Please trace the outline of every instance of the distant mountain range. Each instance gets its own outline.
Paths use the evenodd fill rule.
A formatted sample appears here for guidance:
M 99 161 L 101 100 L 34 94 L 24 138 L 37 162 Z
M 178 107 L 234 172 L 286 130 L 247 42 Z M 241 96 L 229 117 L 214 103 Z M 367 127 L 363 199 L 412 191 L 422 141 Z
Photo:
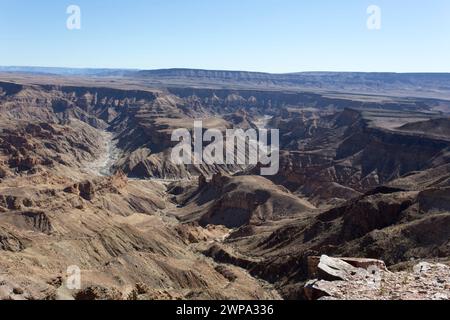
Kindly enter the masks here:
M 71 68 L 49 67 L 42 67 L 4 66 L 0 66 L 0 72 L 20 73 L 39 74 L 59 75 L 84 76 L 123 76 L 128 74 L 132 75 L 134 73 L 138 70 L 117 69 L 95 68 Z
M 266 88 L 316 90 L 361 93 L 407 95 L 446 98 L 450 98 L 450 73 L 377 73 L 355 72 L 307 72 L 276 74 L 257 72 L 190 69 L 177 68 L 173 69 L 146 70 L 130 69 L 90 69 L 39 67 L 0 67 L 0 72 L 49 75 L 93 77 L 113 77 L 137 79 L 148 84 L 158 84 L 180 86 L 209 86 L 247 88 Z
M 0 66 L 0 72 L 28 73 L 35 74 L 70 75 L 85 75 L 108 76 L 114 75 L 152 77 L 187 77 L 227 79 L 254 80 L 260 79 L 267 80 L 298 80 L 304 78 L 325 78 L 338 75 L 345 78 L 369 78 L 373 80 L 388 80 L 388 78 L 393 78 L 405 80 L 420 79 L 433 79 L 441 81 L 450 79 L 450 73 L 405 73 L 383 72 L 326 72 L 321 71 L 315 72 L 272 73 L 243 71 L 219 70 L 196 69 L 184 68 L 158 69 L 149 70 L 141 69 L 101 68 L 75 68 L 53 67 L 17 66 Z

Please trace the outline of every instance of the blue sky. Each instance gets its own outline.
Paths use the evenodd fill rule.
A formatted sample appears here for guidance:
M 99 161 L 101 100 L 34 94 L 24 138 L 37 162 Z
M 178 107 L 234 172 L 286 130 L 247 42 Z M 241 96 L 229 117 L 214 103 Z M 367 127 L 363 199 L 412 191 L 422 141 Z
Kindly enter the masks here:
M 318 71 L 372 71 L 419 72 L 450 72 L 450 0 L 444 0 L 253 0 L 38 0 L 0 0 L 0 65 L 81 67 L 132 68 L 149 69 L 179 67 L 277 72 Z M 76 3 L 81 9 L 81 30 L 67 30 L 66 25 L 66 7 Z M 367 7 L 373 3 L 382 9 L 382 30 L 367 30 Z

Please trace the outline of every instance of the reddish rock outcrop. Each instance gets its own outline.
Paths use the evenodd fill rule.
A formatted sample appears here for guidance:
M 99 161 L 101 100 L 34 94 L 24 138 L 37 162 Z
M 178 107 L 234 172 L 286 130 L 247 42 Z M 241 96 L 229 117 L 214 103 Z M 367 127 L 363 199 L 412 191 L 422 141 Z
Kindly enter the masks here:
M 4 168 L 0 163 L 0 179 L 2 179 L 6 177 L 7 177 L 8 173 L 6 169 L 7 168 Z
M 64 192 L 69 193 L 77 194 L 78 195 L 84 199 L 88 201 L 90 201 L 94 199 L 96 193 L 96 189 L 95 184 L 91 181 L 85 181 L 73 185 L 68 187 L 64 189 Z

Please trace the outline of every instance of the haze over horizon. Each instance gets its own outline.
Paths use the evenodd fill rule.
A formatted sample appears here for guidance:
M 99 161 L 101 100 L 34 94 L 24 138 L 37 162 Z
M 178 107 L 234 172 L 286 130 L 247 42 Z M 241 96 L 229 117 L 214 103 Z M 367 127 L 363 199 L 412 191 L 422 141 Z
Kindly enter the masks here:
M 450 40 L 447 36 L 450 32 L 450 2 L 443 0 L 436 0 L 424 5 L 422 1 L 352 0 L 341 3 L 325 0 L 315 2 L 290 0 L 279 1 L 261 0 L 214 2 L 203 0 L 187 3 L 183 1 L 143 1 L 137 0 L 125 2 L 113 1 L 114 5 L 105 5 L 103 1 L 61 1 L 56 4 L 49 0 L 37 2 L 0 0 L 0 38 L 6 46 L 0 52 L 0 64 L 11 66 L 39 66 L 48 67 L 138 69 L 146 70 L 180 68 L 281 73 L 323 71 L 368 72 L 450 72 L 447 58 L 450 52 Z M 81 8 L 81 30 L 70 30 L 66 29 L 67 7 L 74 4 Z M 367 29 L 367 9 L 372 4 L 381 8 L 381 30 L 371 30 Z
M 227 69 L 212 69 L 196 68 L 182 67 L 160 68 L 147 69 L 135 68 L 108 67 L 104 68 L 100 67 L 72 67 L 50 66 L 17 65 L 0 65 L 0 71 L 4 71 L 2 69 L 9 71 L 21 71 L 27 69 L 34 69 L 38 70 L 42 69 L 79 70 L 104 70 L 143 71 L 149 71 L 172 70 L 187 70 L 208 71 L 231 72 L 265 73 L 274 75 L 312 73 L 310 74 L 329 73 L 371 73 L 378 74 L 376 73 L 384 74 L 382 73 L 391 74 L 450 74 L 450 71 L 443 72 L 411 71 L 398 72 L 394 71 L 361 71 L 357 70 L 353 71 L 341 70 L 319 70 L 299 71 L 277 72 L 270 72 L 258 70 L 251 71 L 249 70 Z

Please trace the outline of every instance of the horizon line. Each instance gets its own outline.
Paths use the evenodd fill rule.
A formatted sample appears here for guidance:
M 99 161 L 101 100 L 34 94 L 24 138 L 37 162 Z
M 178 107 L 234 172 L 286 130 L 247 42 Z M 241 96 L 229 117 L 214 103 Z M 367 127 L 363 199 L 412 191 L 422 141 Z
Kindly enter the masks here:
M 0 65 L 0 69 L 5 68 L 12 68 L 49 69 L 72 70 L 99 70 L 122 71 L 133 71 L 137 72 L 144 71 L 158 71 L 181 70 L 206 71 L 229 72 L 240 72 L 260 74 L 279 75 L 300 74 L 317 73 L 315 74 L 324 73 L 345 73 L 378 74 L 450 74 L 450 71 L 444 71 L 440 72 L 434 71 L 407 71 L 403 72 L 395 71 L 331 71 L 324 70 L 304 71 L 278 72 L 256 71 L 233 69 L 214 69 L 182 67 L 177 67 L 157 68 L 153 69 L 149 68 L 103 67 L 82 67 L 52 66 L 15 65 Z

